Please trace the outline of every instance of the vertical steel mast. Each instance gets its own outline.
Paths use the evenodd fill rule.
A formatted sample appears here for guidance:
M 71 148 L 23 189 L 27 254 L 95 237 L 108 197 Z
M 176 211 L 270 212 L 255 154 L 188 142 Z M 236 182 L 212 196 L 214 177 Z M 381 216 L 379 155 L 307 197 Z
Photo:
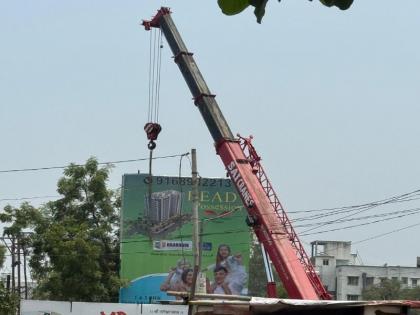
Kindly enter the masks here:
M 193 54 L 187 49 L 172 19 L 170 9 L 162 7 L 151 21 L 143 21 L 144 28 L 149 31 L 152 27 L 161 29 L 174 55 L 174 59 L 178 66 L 193 96 L 195 104 L 198 108 L 214 140 L 217 154 L 221 157 L 231 179 L 239 194 L 248 213 L 247 223 L 252 227 L 260 243 L 262 243 L 278 273 L 290 298 L 314 300 L 325 299 L 331 299 L 321 282 L 313 267 L 278 198 L 260 162 L 260 158 L 251 143 L 251 139 L 239 137 L 234 137 L 213 95 L 210 91 L 193 58 Z

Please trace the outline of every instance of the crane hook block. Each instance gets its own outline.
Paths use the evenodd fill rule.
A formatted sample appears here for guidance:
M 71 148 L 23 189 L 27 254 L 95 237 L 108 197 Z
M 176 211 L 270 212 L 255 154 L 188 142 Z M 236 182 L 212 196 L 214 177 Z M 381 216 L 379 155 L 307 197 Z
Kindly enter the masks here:
M 157 140 L 158 136 L 162 129 L 160 125 L 161 124 L 155 123 L 150 122 L 145 124 L 144 129 L 146 133 L 148 141 L 149 139 L 150 141 L 147 147 L 151 150 L 152 150 L 156 147 L 156 143 L 153 141 Z

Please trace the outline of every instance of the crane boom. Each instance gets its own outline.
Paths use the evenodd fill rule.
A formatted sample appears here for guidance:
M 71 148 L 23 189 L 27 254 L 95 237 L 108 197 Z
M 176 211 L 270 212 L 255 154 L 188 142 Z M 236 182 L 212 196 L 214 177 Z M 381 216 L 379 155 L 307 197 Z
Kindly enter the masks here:
M 166 39 L 174 55 L 174 59 L 178 66 L 193 96 L 195 104 L 199 110 L 215 142 L 216 150 L 226 168 L 228 173 L 238 192 L 248 213 L 247 223 L 252 227 L 260 243 L 262 243 L 279 275 L 290 298 L 312 300 L 331 299 L 315 271 L 276 194 L 260 162 L 260 158 L 252 144 L 250 138 L 234 137 L 216 101 L 215 96 L 210 91 L 193 58 L 193 54 L 188 51 L 172 19 L 170 9 L 162 7 L 151 21 L 142 21 L 147 31 L 153 27 L 160 28 Z

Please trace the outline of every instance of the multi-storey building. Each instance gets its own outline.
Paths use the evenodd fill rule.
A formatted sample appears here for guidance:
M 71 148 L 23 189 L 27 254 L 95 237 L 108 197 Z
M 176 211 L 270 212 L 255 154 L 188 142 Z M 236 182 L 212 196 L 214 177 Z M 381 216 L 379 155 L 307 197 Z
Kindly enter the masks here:
M 331 241 L 312 241 L 311 260 L 320 276 L 328 291 L 338 300 L 361 300 L 363 290 L 369 286 L 378 284 L 386 279 L 392 279 L 400 281 L 403 287 L 413 287 L 420 286 L 420 257 L 418 257 L 416 266 L 411 267 L 393 266 L 389 266 L 385 264 L 382 266 L 368 266 L 360 264 L 356 264 L 356 259 L 357 255 L 351 253 L 351 242 Z

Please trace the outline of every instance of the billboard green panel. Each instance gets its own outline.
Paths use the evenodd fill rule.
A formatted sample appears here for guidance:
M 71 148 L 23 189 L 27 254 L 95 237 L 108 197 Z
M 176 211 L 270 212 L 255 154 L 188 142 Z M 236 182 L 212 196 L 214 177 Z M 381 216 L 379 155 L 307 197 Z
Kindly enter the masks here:
M 188 290 L 191 282 L 193 262 L 192 241 L 192 205 L 191 178 L 181 177 L 153 176 L 151 180 L 147 174 L 129 174 L 123 176 L 121 228 L 121 278 L 130 283 L 120 291 L 120 301 L 124 303 L 148 303 L 152 301 L 174 299 L 166 294 L 167 290 L 183 291 Z M 247 294 L 250 233 L 245 223 L 246 214 L 241 201 L 229 179 L 200 178 L 199 183 L 199 219 L 202 224 L 201 237 L 202 261 L 201 268 L 207 280 L 207 292 L 219 294 Z

